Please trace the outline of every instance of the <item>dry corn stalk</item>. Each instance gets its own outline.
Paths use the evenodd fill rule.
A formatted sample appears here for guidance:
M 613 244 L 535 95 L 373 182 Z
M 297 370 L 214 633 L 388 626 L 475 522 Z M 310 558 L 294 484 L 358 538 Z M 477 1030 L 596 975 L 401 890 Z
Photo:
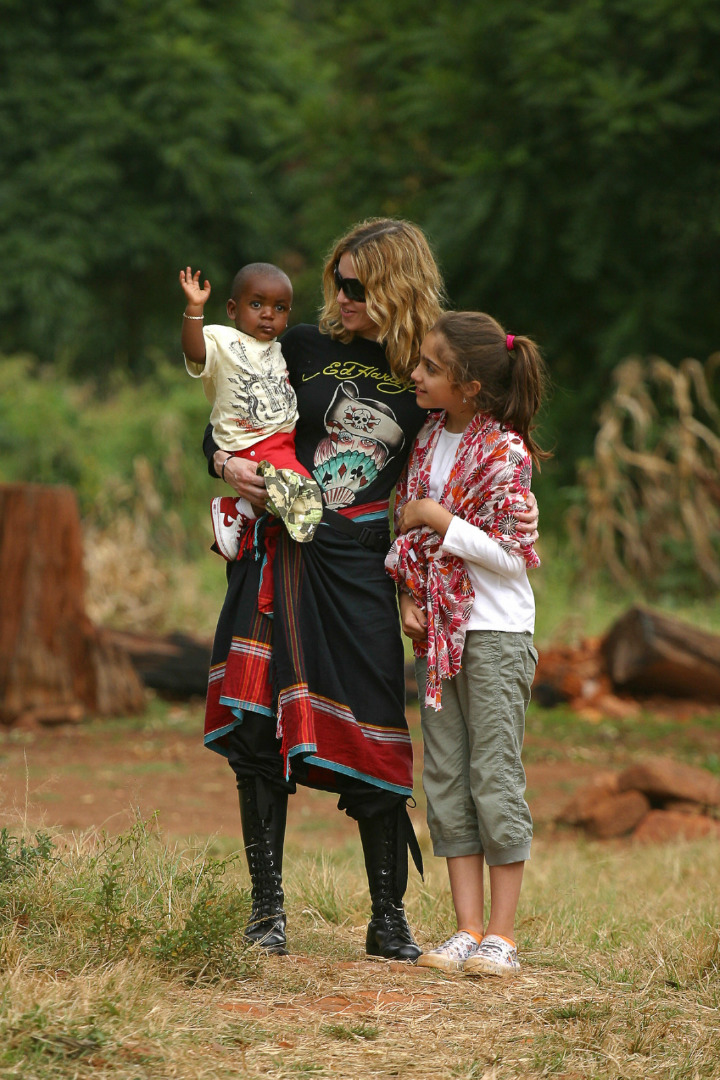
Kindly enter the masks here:
M 605 567 L 619 583 L 641 582 L 652 587 L 677 565 L 694 568 L 701 581 L 720 586 L 720 410 L 713 387 L 720 365 L 720 353 L 713 354 L 705 364 L 687 358 L 676 368 L 660 358 L 630 358 L 619 364 L 614 374 L 616 390 L 602 407 L 593 460 L 581 467 L 581 481 L 585 490 L 584 505 L 575 511 L 569 522 L 570 531 L 583 560 L 593 567 Z

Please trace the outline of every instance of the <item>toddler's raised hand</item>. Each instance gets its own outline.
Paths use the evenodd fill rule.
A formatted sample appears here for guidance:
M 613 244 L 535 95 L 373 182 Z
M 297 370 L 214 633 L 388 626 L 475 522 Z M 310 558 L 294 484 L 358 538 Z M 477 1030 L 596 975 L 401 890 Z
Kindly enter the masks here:
M 194 273 L 189 265 L 185 270 L 181 270 L 179 277 L 180 283 L 186 298 L 187 303 L 202 308 L 210 297 L 211 291 L 210 282 L 206 279 L 201 289 L 199 282 L 201 272 L 199 270 Z

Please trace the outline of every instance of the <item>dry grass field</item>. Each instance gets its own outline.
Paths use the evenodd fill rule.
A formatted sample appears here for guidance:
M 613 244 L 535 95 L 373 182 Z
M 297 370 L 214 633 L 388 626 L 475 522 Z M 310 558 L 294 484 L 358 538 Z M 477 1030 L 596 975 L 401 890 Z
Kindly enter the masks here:
M 402 1077 L 714 1078 L 720 1061 L 718 894 L 720 875 L 717 845 L 698 844 L 682 849 L 607 849 L 574 843 L 539 842 L 524 894 L 518 932 L 524 969 L 514 981 L 454 977 L 393 963 L 372 963 L 361 958 L 366 910 L 360 861 L 346 854 L 290 855 L 288 881 L 291 957 L 267 958 L 243 948 L 237 932 L 247 911 L 247 882 L 242 867 L 232 862 L 219 877 L 202 850 L 167 848 L 141 825 L 115 841 L 80 841 L 28 859 L 42 841 L 27 839 L 25 865 L 12 890 L 3 889 L 0 1075 L 41 1080 L 53 1077 L 186 1078 L 335 1076 Z M 444 876 L 433 866 L 422 885 L 414 879 L 407 898 L 411 918 L 421 942 L 436 942 L 452 925 Z
M 390 1077 L 597 1080 L 706 1080 L 720 1077 L 720 851 L 717 840 L 654 847 L 590 841 L 552 827 L 552 810 L 593 767 L 621 766 L 647 743 L 716 769 L 720 747 L 717 718 L 679 721 L 646 717 L 641 725 L 584 725 L 569 716 L 536 713 L 529 724 L 528 773 L 538 834 L 521 902 L 518 932 L 523 971 L 514 981 L 447 975 L 397 964 L 365 961 L 363 950 L 368 898 L 353 824 L 336 812 L 329 797 L 305 794 L 294 804 L 286 862 L 290 957 L 268 958 L 244 947 L 240 933 L 250 904 L 228 767 L 192 744 L 197 712 L 155 705 L 145 720 L 50 731 L 6 733 L 0 746 L 0 1002 L 0 1076 L 33 1080 L 219 1080 L 223 1078 Z M 413 872 L 406 901 L 420 944 L 438 943 L 453 927 L 444 864 L 430 855 L 421 806 L 413 813 L 426 859 L 425 882 Z

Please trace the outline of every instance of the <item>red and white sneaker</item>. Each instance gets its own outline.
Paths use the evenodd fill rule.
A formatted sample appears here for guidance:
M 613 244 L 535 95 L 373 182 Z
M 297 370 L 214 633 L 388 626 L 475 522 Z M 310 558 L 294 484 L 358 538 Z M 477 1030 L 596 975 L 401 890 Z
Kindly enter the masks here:
M 220 553 L 227 561 L 236 561 L 239 549 L 239 536 L 242 520 L 238 510 L 238 499 L 226 496 L 212 498 L 211 505 L 212 524 L 216 545 Z

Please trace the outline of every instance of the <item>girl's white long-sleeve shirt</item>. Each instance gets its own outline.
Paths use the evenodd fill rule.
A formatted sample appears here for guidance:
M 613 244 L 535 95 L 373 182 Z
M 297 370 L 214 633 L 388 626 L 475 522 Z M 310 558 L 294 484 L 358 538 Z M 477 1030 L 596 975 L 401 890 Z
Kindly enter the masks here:
M 475 594 L 475 599 L 467 626 L 467 630 L 534 631 L 535 611 L 534 595 L 528 579 L 525 560 L 521 556 L 509 554 L 481 529 L 454 515 L 444 538 L 441 551 L 463 559 Z M 444 428 L 439 436 L 431 464 L 429 496 L 439 502 L 453 464 L 463 433 L 449 433 Z

